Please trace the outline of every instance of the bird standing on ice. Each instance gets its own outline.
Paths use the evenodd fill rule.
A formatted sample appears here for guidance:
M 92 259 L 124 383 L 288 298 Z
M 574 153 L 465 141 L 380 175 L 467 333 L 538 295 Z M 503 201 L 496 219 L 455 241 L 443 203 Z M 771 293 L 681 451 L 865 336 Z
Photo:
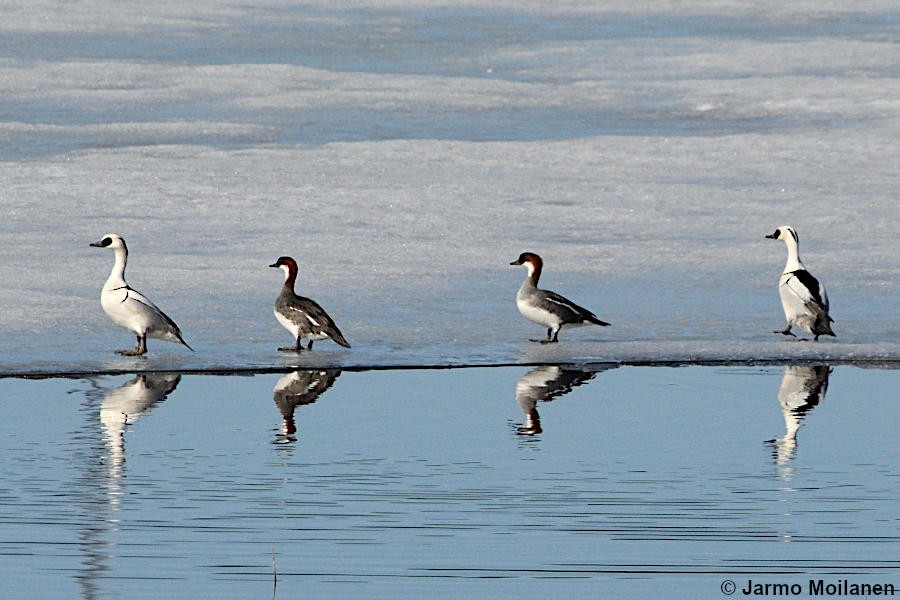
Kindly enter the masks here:
M 591 324 L 606 326 L 611 324 L 601 320 L 590 311 L 551 291 L 538 289 L 537 285 L 542 271 L 543 261 L 539 255 L 529 252 L 521 253 L 517 260 L 509 264 L 514 266 L 523 265 L 527 268 L 527 275 L 516 296 L 516 304 L 521 314 L 528 319 L 548 328 L 546 340 L 531 340 L 543 343 L 555 343 L 560 329 Z
M 303 349 L 302 338 L 309 339 L 307 350 L 311 350 L 314 341 L 329 338 L 343 347 L 350 348 L 349 344 L 332 319 L 321 306 L 311 299 L 296 295 L 294 287 L 298 271 L 297 263 L 292 257 L 282 256 L 270 267 L 283 269 L 285 276 L 284 284 L 275 304 L 274 313 L 276 318 L 294 337 L 296 341 L 295 346 L 278 348 L 282 352 L 299 352 Z
M 765 238 L 784 240 L 788 251 L 788 258 L 784 271 L 779 280 L 779 293 L 787 323 L 786 328 L 774 332 L 797 337 L 791 331 L 792 326 L 797 326 L 814 335 L 816 341 L 820 335 L 835 336 L 830 324 L 833 320 L 829 315 L 829 302 L 825 288 L 815 277 L 806 270 L 799 257 L 799 239 L 795 230 L 790 226 L 784 225 Z
M 121 236 L 110 232 L 99 241 L 89 244 L 93 247 L 107 248 L 115 252 L 115 261 L 110 274 L 101 291 L 101 306 L 113 322 L 135 334 L 137 341 L 134 349 L 116 351 L 120 354 L 128 356 L 140 356 L 147 353 L 146 339 L 150 337 L 181 344 L 192 350 L 190 346 L 183 340 L 181 332 L 177 325 L 150 300 L 132 288 L 125 282 L 124 275 L 128 254 L 125 242 Z

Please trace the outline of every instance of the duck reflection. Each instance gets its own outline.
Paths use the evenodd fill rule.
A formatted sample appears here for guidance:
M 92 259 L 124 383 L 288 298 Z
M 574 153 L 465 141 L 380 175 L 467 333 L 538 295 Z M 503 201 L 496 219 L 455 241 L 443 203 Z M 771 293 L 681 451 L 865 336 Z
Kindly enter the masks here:
M 283 418 L 283 423 L 276 437 L 276 444 L 295 442 L 297 429 L 294 418 L 295 407 L 314 403 L 326 391 L 332 386 L 341 373 L 340 369 L 325 369 L 323 370 L 300 370 L 289 373 L 281 377 L 277 382 L 273 390 L 274 400 Z
M 113 554 L 108 536 L 118 528 L 119 521 L 116 515 L 123 498 L 122 483 L 125 459 L 124 436 L 127 428 L 173 392 L 182 378 L 178 373 L 141 373 L 121 386 L 106 388 L 91 380 L 92 389 L 84 392 L 85 400 L 83 408 L 86 419 L 82 429 L 73 436 L 79 443 L 73 453 L 73 462 L 78 472 L 78 484 L 84 491 L 79 500 L 84 525 L 78 532 L 79 544 L 84 555 L 83 569 L 74 576 L 80 585 L 82 598 L 91 599 L 101 596 L 97 584 L 108 570 Z M 97 422 L 97 409 L 99 403 L 99 428 Z
M 538 367 L 527 373 L 518 380 L 516 386 L 516 400 L 525 414 L 525 423 L 516 427 L 516 434 L 523 436 L 532 436 L 542 433 L 540 417 L 537 408 L 537 402 L 548 402 L 570 392 L 573 388 L 585 384 L 596 376 L 596 372 L 574 369 L 567 369 L 557 366 L 548 365 Z
M 107 447 L 107 463 L 108 475 L 112 481 L 121 477 L 122 467 L 125 461 L 124 434 L 127 427 L 135 422 L 174 391 L 181 379 L 181 375 L 176 373 L 140 373 L 120 387 L 106 390 L 100 408 L 100 419 Z
M 789 478 L 793 475 L 789 464 L 796 454 L 797 442 L 796 436 L 807 414 L 824 400 L 828 385 L 831 368 L 827 366 L 787 366 L 777 396 L 784 416 L 786 431 L 785 435 L 767 441 L 772 446 L 775 463 L 782 478 Z

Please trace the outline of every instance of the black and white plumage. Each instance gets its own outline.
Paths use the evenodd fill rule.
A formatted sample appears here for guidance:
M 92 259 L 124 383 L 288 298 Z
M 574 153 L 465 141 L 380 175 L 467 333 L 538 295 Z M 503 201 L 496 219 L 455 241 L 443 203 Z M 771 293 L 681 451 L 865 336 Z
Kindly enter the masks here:
M 548 402 L 568 394 L 574 388 L 587 383 L 595 377 L 597 373 L 590 371 L 560 367 L 555 365 L 542 365 L 533 369 L 521 377 L 516 384 L 516 397 L 519 404 L 524 407 L 534 405 L 540 402 Z
M 282 256 L 269 267 L 281 268 L 285 274 L 284 284 L 275 304 L 274 311 L 276 318 L 293 335 L 296 342 L 294 346 L 278 348 L 280 351 L 299 352 L 303 349 L 302 340 L 309 339 L 307 350 L 311 350 L 315 340 L 330 339 L 343 347 L 350 348 L 350 345 L 332 319 L 319 304 L 309 298 L 298 296 L 294 290 L 298 269 L 296 261 L 289 256 Z
M 774 332 L 794 336 L 790 329 L 797 326 L 813 335 L 816 341 L 820 335 L 835 336 L 830 324 L 833 320 L 829 314 L 829 301 L 825 288 L 805 267 L 799 257 L 799 238 L 793 227 L 786 225 L 780 227 L 772 234 L 765 236 L 770 239 L 782 239 L 787 246 L 788 258 L 784 271 L 779 280 L 779 293 L 787 323 L 786 328 Z
M 611 324 L 599 319 L 595 314 L 554 292 L 546 290 L 542 290 L 537 287 L 543 265 L 542 257 L 530 252 L 521 253 L 517 260 L 510 263 L 512 265 L 524 265 L 527 269 L 527 275 L 516 296 L 517 307 L 523 316 L 532 321 L 547 327 L 547 339 L 533 340 L 543 343 L 555 343 L 560 329 L 591 324 L 606 326 Z
M 786 430 L 785 435 L 768 441 L 773 447 L 776 464 L 782 469 L 793 459 L 797 448 L 797 434 L 807 415 L 824 400 L 827 391 L 831 369 L 827 366 L 786 366 L 777 396 L 784 418 Z
M 570 392 L 573 388 L 586 383 L 595 377 L 596 373 L 592 372 L 572 369 L 566 369 L 553 365 L 543 365 L 535 368 L 520 378 L 516 384 L 516 399 L 526 416 L 526 422 L 516 428 L 517 435 L 535 435 L 542 432 L 540 417 L 537 408 L 538 402 L 549 402 Z
M 178 326 L 149 299 L 129 286 L 125 281 L 124 276 L 128 255 L 127 247 L 123 238 L 115 233 L 108 233 L 98 241 L 89 245 L 93 247 L 107 248 L 115 252 L 115 261 L 110 274 L 101 291 L 101 306 L 113 322 L 135 334 L 137 341 L 134 349 L 116 351 L 126 356 L 139 356 L 147 353 L 146 339 L 150 337 L 181 344 L 192 350 L 184 340 Z
M 314 403 L 332 386 L 341 373 L 340 369 L 323 369 L 325 370 L 295 371 L 284 375 L 277 381 L 273 391 L 274 400 L 283 418 L 282 436 L 288 436 L 296 433 L 297 429 L 294 417 L 295 407 Z

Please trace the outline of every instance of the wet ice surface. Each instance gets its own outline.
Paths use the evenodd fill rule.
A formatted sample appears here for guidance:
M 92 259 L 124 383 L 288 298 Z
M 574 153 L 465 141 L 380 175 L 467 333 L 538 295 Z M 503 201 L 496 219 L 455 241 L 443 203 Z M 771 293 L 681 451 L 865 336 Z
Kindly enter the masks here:
M 606 361 L 898 358 L 898 233 L 898 17 L 893 3 L 775 3 L 614 3 L 472 2 L 452 8 L 426 1 L 359 3 L 159 3 L 134 9 L 92 0 L 65 16 L 49 3 L 33 2 L 5 10 L 0 30 L 8 42 L 0 64 L 0 280 L 0 371 L 16 373 L 279 367 L 298 365 L 376 366 Z M 134 344 L 129 334 L 108 323 L 97 298 L 113 257 L 86 245 L 110 230 L 123 234 L 132 251 L 127 278 L 178 322 L 196 353 L 151 340 L 148 360 L 119 360 L 111 351 Z M 770 333 L 784 324 L 775 286 L 786 256 L 783 244 L 762 238 L 784 222 L 797 227 L 806 264 L 828 287 L 838 339 L 818 344 L 793 344 Z M 540 253 L 547 263 L 542 284 L 594 310 L 614 327 L 564 333 L 557 348 L 536 348 L 525 341 L 544 333 L 517 315 L 513 299 L 523 273 L 506 265 L 525 249 Z M 315 298 L 330 312 L 354 347 L 346 353 L 320 341 L 312 357 L 292 359 L 274 351 L 290 341 L 270 313 L 281 275 L 266 266 L 283 253 L 299 259 L 299 292 Z
M 552 366 L 438 370 L 316 371 L 236 377 L 165 374 L 104 376 L 88 379 L 0 380 L 0 452 L 2 456 L 0 568 L 5 598 L 269 598 L 277 571 L 276 597 L 509 597 L 526 598 L 611 596 L 637 598 L 718 596 L 723 579 L 805 584 L 809 578 L 898 584 L 900 533 L 896 517 L 898 491 L 897 370 L 799 365 L 784 367 L 624 367 L 606 370 L 567 370 Z

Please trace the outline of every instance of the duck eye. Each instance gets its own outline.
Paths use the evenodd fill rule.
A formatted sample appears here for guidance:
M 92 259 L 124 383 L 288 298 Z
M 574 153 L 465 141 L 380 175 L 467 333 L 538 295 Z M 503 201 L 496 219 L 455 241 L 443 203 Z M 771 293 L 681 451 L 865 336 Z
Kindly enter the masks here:
M 112 244 L 112 239 L 109 237 L 105 237 L 101 242 L 102 247 L 106 247 Z

